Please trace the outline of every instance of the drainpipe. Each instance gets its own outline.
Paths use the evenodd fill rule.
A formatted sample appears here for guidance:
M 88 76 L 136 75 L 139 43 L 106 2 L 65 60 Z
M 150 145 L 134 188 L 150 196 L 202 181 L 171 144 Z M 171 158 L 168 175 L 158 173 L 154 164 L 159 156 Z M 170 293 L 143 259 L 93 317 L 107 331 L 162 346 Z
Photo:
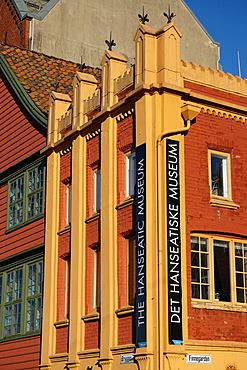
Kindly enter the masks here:
M 161 173 L 161 143 L 164 138 L 176 135 L 185 133 L 189 131 L 191 125 L 191 121 L 199 114 L 201 108 L 189 104 L 185 104 L 181 109 L 181 112 L 186 123 L 186 127 L 165 131 L 160 134 L 157 139 L 156 145 L 157 151 L 157 210 L 158 220 L 157 224 L 158 240 L 158 339 L 159 361 L 159 370 L 162 370 L 163 353 L 163 342 L 160 335 L 161 331 L 160 328 L 162 324 L 162 309 L 161 305 L 163 304 L 162 290 L 163 286 L 162 282 L 163 280 L 163 271 L 162 254 L 163 250 L 162 245 L 162 231 L 161 219 L 162 205 L 159 204 L 159 199 L 161 199 L 161 188 L 162 184 Z

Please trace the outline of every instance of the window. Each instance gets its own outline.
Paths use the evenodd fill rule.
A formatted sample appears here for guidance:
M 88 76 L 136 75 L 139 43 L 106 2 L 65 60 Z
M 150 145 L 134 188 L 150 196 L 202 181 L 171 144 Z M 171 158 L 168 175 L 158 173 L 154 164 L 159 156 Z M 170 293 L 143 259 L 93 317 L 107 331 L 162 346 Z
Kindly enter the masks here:
M 30 169 L 26 171 L 17 178 L 13 180 L 9 181 L 9 188 L 8 211 L 8 219 L 7 228 L 12 228 L 31 220 L 40 215 L 44 213 L 44 164 L 40 164 L 40 165 L 34 168 Z
M 101 172 L 100 170 L 96 170 L 94 173 L 94 211 L 97 212 L 100 210 L 100 186 L 101 176 Z
M 229 178 L 230 172 L 229 167 L 230 169 L 230 156 L 229 154 L 225 154 L 223 155 L 218 152 L 211 151 L 209 152 L 210 156 L 211 167 L 210 170 L 210 180 L 211 192 L 212 196 L 215 196 L 229 198 L 231 197 L 230 190 L 230 183 Z
M 4 271 L 0 276 L 0 322 L 2 326 L 0 324 L 0 339 L 3 339 L 17 335 L 23 335 L 36 332 L 41 330 L 42 318 L 42 308 L 43 276 L 43 261 L 39 261 L 28 263 L 21 265 L 17 268 Z
M 71 185 L 70 185 L 66 187 L 66 225 L 69 225 L 71 222 L 72 203 L 72 189 Z
M 126 156 L 126 197 L 134 195 L 135 190 L 136 178 L 136 153 L 134 152 L 127 155 Z
M 135 266 L 136 262 L 135 251 L 136 253 L 135 242 L 135 238 L 129 238 L 131 239 L 127 239 L 127 287 L 128 291 L 127 294 L 128 304 L 130 305 L 134 305 L 135 303 L 135 295 L 136 289 L 135 285 L 136 273 L 136 268 Z
M 192 292 L 192 298 L 214 301 L 241 303 L 247 303 L 247 242 L 243 242 L 235 239 L 225 239 L 216 237 L 196 236 L 191 236 L 191 270 Z
M 94 268 L 93 287 L 93 309 L 97 311 L 99 310 L 101 301 L 101 290 L 100 283 L 101 285 L 100 272 L 100 262 L 101 264 L 100 257 L 100 251 L 99 249 L 95 249 L 94 254 Z

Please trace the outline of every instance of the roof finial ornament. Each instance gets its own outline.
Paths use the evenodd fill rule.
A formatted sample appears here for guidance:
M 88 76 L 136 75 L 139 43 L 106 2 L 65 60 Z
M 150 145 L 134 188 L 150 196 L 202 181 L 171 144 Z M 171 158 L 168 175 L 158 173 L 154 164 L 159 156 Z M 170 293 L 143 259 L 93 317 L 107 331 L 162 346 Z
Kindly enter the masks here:
M 143 8 L 143 14 L 141 15 L 142 14 L 138 14 L 138 16 L 140 20 L 141 23 L 145 25 L 146 22 L 149 22 L 148 15 L 149 14 L 144 14 L 144 5 Z
M 170 24 L 172 20 L 176 15 L 175 14 L 170 12 L 170 6 L 169 4 L 168 11 L 168 15 L 167 13 L 163 13 L 164 16 L 167 17 L 167 25 L 169 22 Z
M 79 66 L 79 71 L 82 72 L 83 72 L 84 68 L 86 67 L 85 63 L 82 63 L 82 55 L 81 58 Z
M 112 51 L 112 47 L 115 46 L 116 46 L 116 44 L 112 38 L 112 31 L 110 31 L 110 41 L 106 40 L 105 41 L 106 45 L 107 44 L 109 52 L 110 51 Z
M 59 83 L 56 76 L 55 82 L 50 85 L 53 87 L 54 87 L 54 91 L 57 92 L 59 85 Z

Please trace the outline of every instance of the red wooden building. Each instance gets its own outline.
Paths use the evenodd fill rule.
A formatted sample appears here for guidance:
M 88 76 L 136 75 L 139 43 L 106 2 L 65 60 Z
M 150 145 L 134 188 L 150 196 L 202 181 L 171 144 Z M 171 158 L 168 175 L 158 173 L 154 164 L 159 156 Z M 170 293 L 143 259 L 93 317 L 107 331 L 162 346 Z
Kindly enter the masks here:
M 42 322 L 43 266 L 44 240 L 44 220 L 46 163 L 45 156 L 40 154 L 40 149 L 45 145 L 47 130 L 47 114 L 49 107 L 49 93 L 53 90 L 71 93 L 72 89 L 71 83 L 75 72 L 80 68 L 77 64 L 65 61 L 4 44 L 0 44 L 0 148 L 1 153 L 0 168 L 0 369 L 37 369 L 40 361 L 40 334 Z M 91 68 L 85 68 L 85 71 L 91 72 Z

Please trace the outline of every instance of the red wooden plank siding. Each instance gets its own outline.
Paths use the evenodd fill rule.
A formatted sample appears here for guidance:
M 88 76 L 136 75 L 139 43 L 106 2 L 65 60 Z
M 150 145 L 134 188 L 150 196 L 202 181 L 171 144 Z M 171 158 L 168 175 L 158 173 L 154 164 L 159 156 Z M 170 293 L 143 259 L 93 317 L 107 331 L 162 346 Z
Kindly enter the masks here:
M 45 129 L 39 129 L 33 121 L 27 115 L 26 116 L 18 105 L 18 100 L 15 96 L 14 92 L 11 92 L 10 88 L 7 83 L 0 77 L 0 106 L 5 107 L 0 111 L 1 133 L 1 153 L 0 172 L 17 163 L 21 160 L 35 152 L 43 146 L 45 145 L 46 137 Z
M 0 370 L 25 370 L 37 370 L 39 365 L 40 360 L 39 356 L 40 346 L 40 336 L 35 336 L 33 337 L 20 339 L 1 343 L 0 348 Z

